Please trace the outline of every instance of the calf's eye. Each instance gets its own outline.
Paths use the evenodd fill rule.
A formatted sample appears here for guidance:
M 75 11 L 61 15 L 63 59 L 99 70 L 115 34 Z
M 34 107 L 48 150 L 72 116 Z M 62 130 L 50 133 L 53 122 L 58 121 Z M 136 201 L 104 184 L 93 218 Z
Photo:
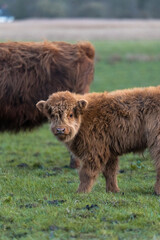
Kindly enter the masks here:
M 73 114 L 70 114 L 69 117 L 72 118 L 73 116 Z

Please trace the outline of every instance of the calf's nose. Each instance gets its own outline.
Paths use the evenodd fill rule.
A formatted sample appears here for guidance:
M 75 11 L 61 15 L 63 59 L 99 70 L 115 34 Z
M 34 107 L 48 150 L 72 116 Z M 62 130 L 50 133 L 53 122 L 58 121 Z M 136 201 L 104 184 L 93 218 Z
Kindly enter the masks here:
M 57 133 L 58 134 L 63 134 L 65 132 L 65 128 L 58 128 L 56 129 Z

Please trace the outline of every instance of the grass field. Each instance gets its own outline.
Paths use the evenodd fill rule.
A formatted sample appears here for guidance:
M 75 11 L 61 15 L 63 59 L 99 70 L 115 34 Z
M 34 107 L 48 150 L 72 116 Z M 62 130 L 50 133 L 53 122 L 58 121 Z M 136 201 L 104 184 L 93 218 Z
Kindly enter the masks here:
M 77 194 L 76 191 L 79 181 L 77 170 L 68 169 L 69 159 L 69 155 L 65 147 L 58 142 L 52 135 L 47 124 L 31 133 L 21 133 L 17 135 L 5 133 L 0 135 L 0 240 L 17 239 L 37 240 L 42 239 L 90 239 L 95 240 L 99 239 L 120 240 L 130 239 L 135 240 L 147 239 L 160 240 L 160 197 L 154 195 L 155 170 L 147 151 L 142 155 L 138 155 L 128 154 L 120 158 L 120 172 L 118 176 L 118 181 L 121 192 L 117 194 L 109 193 L 105 193 L 105 182 L 102 176 L 99 177 L 91 193 L 87 194 Z M 101 41 L 92 43 L 96 46 L 96 58 L 95 79 L 91 87 L 91 91 L 101 91 L 143 86 L 156 85 L 160 84 L 160 42 L 126 42 L 122 41 L 118 42 Z

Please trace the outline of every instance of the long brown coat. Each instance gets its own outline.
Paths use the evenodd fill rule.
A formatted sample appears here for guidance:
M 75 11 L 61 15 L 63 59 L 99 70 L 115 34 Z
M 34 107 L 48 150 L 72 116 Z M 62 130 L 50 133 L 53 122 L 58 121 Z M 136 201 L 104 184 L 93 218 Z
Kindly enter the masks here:
M 121 90 L 108 93 L 93 93 L 82 96 L 67 92 L 59 92 L 51 95 L 47 101 L 40 101 L 36 106 L 51 120 L 51 129 L 54 134 L 60 141 L 64 142 L 71 152 L 72 151 L 81 161 L 82 165 L 79 173 L 80 181 L 78 192 L 89 192 L 91 189 L 95 180 L 100 172 L 102 172 L 106 180 L 106 191 L 117 192 L 119 191 L 117 183 L 118 157 L 125 153 L 142 151 L 147 148 L 148 148 L 154 161 L 157 174 L 157 180 L 155 186 L 155 191 L 158 196 L 160 193 L 160 87 L 137 88 L 128 90 Z
M 63 42 L 49 42 L 37 43 L 29 42 L 25 43 L 21 42 L 9 42 L 7 43 L 0 43 L 0 131 L 16 131 L 30 129 L 41 124 L 46 120 L 45 116 L 40 113 L 35 106 L 38 101 L 42 99 L 47 99 L 50 94 L 57 91 L 69 90 L 69 91 L 83 94 L 89 91 L 89 86 L 93 79 L 94 69 L 94 47 L 88 42 L 82 42 L 75 44 L 71 44 Z
M 57 91 L 67 90 L 74 92 L 83 94 L 89 91 L 89 86 L 93 79 L 94 69 L 94 53 L 95 55 L 94 47 L 88 42 L 82 42 L 75 44 L 71 44 L 63 42 L 48 42 L 40 43 L 26 42 L 28 43 L 20 42 L 9 42 L 7 43 L 0 43 L 0 131 L 14 131 L 16 132 L 22 130 L 31 129 L 40 125 L 46 121 L 46 117 L 39 112 L 35 106 L 38 101 L 42 99 L 47 99 L 50 94 Z M 71 158 L 71 167 L 76 167 L 80 164 Z

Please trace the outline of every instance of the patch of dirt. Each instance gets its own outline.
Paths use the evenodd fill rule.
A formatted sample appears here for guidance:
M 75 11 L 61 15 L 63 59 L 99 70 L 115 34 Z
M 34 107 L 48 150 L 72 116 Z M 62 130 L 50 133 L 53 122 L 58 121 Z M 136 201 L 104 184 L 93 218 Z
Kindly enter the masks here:
M 88 210 L 90 210 L 94 208 L 99 208 L 97 204 L 93 204 L 91 205 L 86 205 L 86 207 L 84 207 Z
M 29 165 L 25 163 L 21 163 L 16 166 L 19 168 L 23 168 L 21 169 L 25 168 L 29 168 Z
M 48 200 L 47 203 L 50 205 L 54 205 L 59 206 L 59 205 L 64 203 L 65 202 L 67 201 L 65 200 L 50 200 L 52 201 Z
M 20 205 L 20 208 L 34 208 L 38 206 L 38 204 L 34 203 L 29 203 L 25 205 Z

